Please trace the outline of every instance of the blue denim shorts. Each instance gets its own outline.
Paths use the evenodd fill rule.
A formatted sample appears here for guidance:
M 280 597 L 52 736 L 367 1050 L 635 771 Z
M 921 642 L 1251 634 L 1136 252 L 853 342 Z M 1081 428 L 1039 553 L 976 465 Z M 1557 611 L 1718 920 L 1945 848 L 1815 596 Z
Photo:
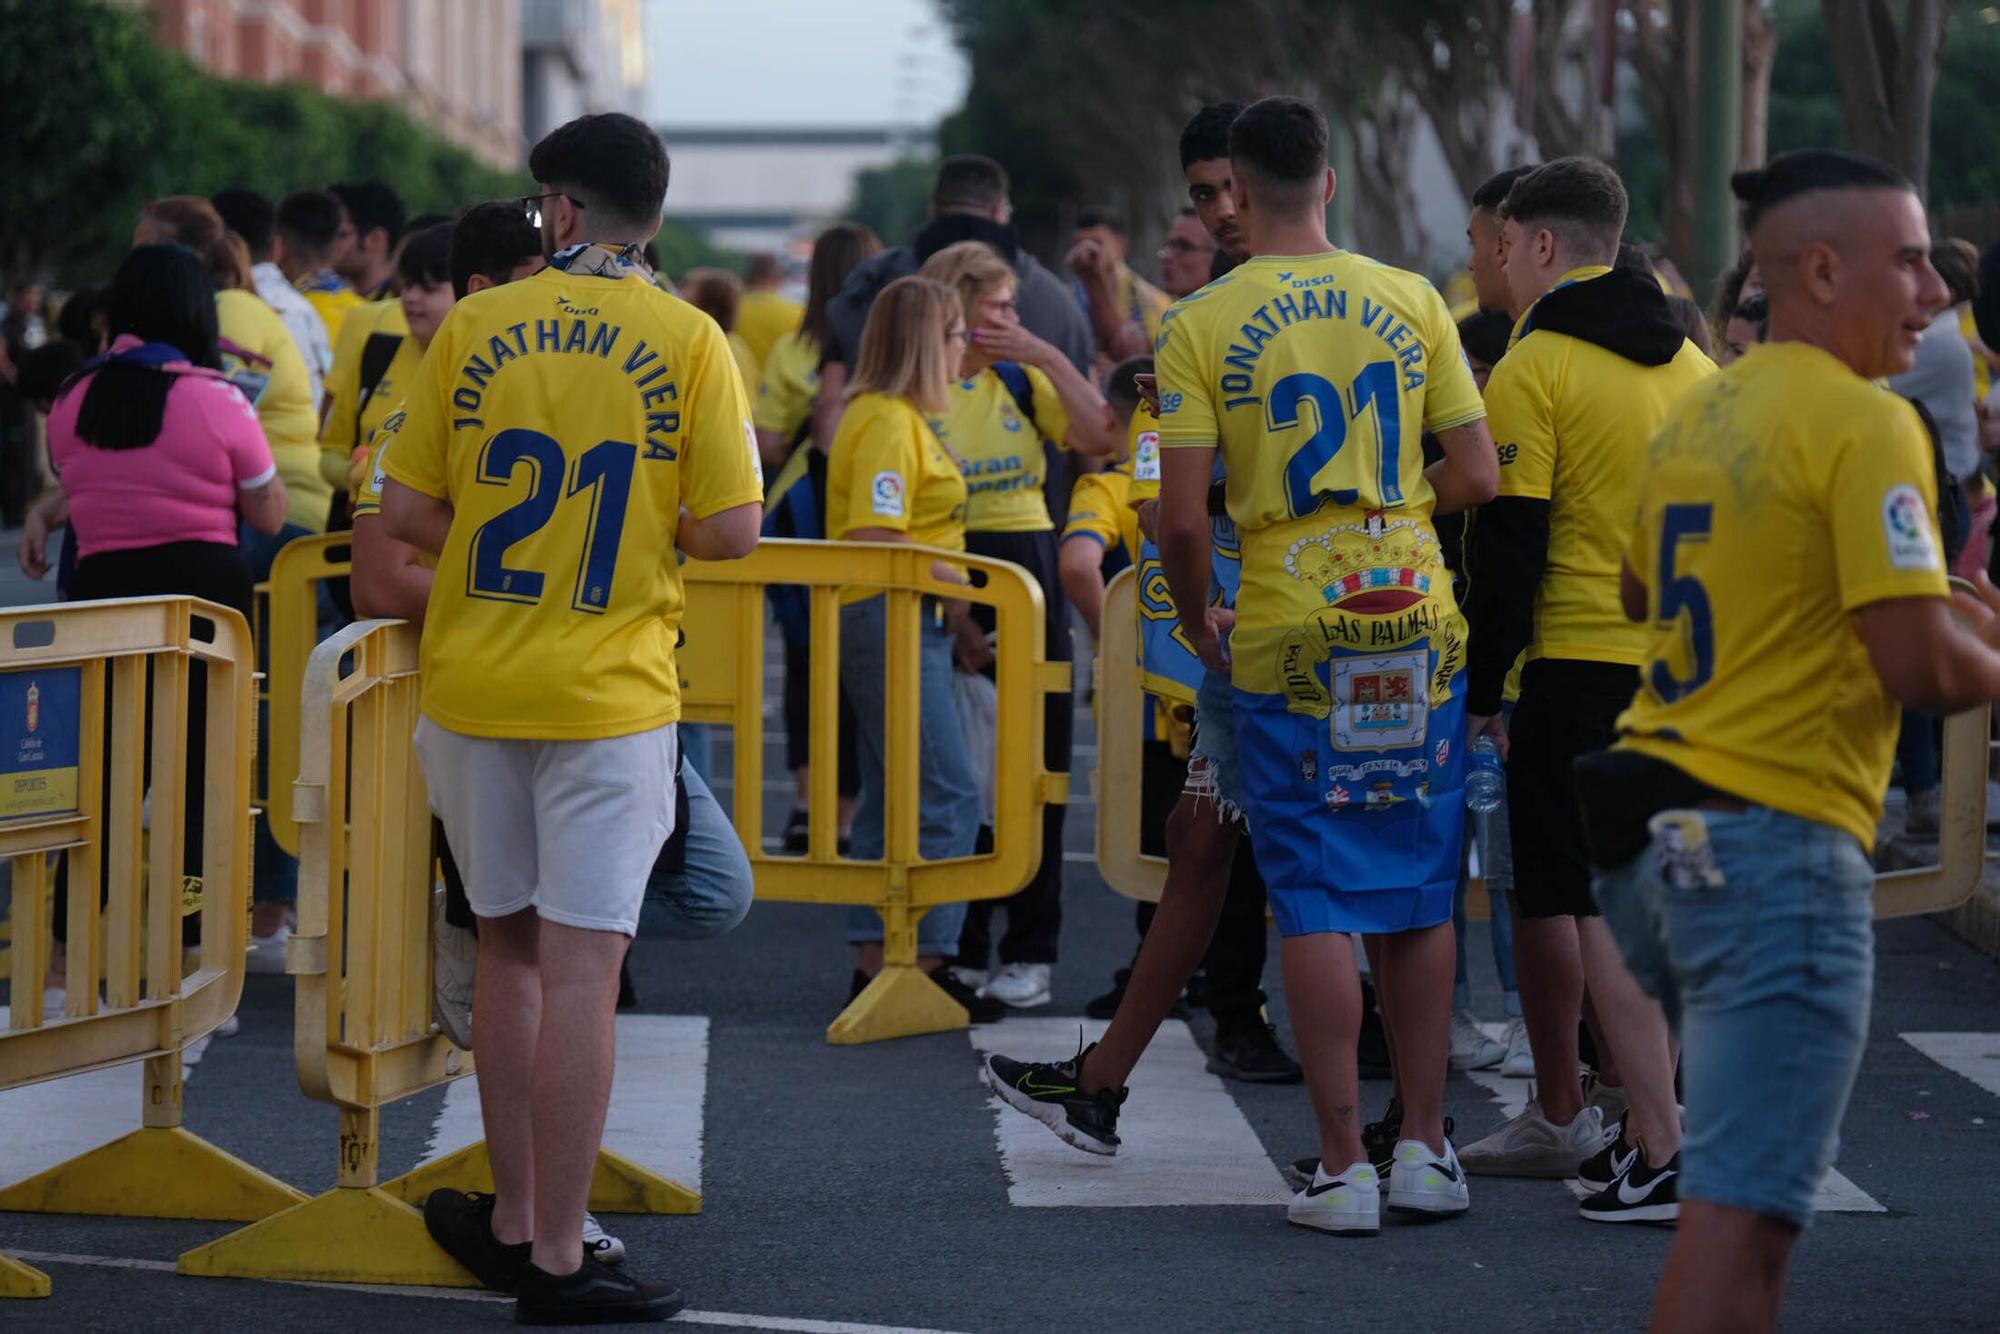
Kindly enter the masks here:
M 1207 671 L 1197 692 L 1195 722 L 1184 794 L 1195 799 L 1214 802 L 1223 818 L 1240 821 L 1245 814 L 1241 768 L 1239 764 L 1234 720 L 1235 708 L 1230 678 Z
M 1631 862 L 1596 877 L 1595 896 L 1633 974 L 1662 1004 L 1682 1040 L 1686 1117 L 1681 1196 L 1807 1226 L 1813 1217 L 1815 1193 L 1836 1158 L 1840 1126 L 1866 1042 L 1873 979 L 1872 864 L 1855 838 L 1829 826 L 1759 806 L 1740 813 L 1708 810 L 1667 811 L 1653 817 L 1651 844 Z

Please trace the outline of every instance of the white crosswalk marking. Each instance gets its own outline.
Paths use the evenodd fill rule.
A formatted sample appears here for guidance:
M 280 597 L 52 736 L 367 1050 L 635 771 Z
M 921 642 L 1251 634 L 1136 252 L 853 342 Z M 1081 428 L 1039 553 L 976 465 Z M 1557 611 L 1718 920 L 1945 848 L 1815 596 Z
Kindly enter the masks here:
M 1887 1209 L 1837 1170 L 1830 1168 L 1815 1197 L 1816 1212 L 1846 1212 L 1885 1213 Z M 1467 1077 L 1488 1090 L 1506 1118 L 1512 1118 L 1524 1110 L 1532 1091 L 1532 1079 L 1503 1077 L 1497 1070 L 1467 1072 Z M 1505 1025 L 1488 1023 L 1481 1026 L 1489 1035 L 1501 1040 Z M 1586 1193 L 1579 1183 L 1572 1180 L 1567 1185 L 1580 1200 Z
M 1902 1039 L 1927 1057 L 1990 1093 L 2000 1095 L 2000 1033 L 1935 1032 L 1901 1034 Z
M 616 1070 L 603 1142 L 605 1147 L 691 1190 L 700 1190 L 709 1024 L 706 1016 L 622 1015 L 616 1018 Z M 428 1162 L 482 1138 L 476 1075 L 451 1083 L 433 1126 L 430 1144 L 422 1162 Z
M 1102 1158 L 1070 1148 L 1038 1122 L 990 1098 L 1011 1204 L 1024 1207 L 1133 1207 L 1179 1205 L 1278 1205 L 1292 1196 L 1258 1137 L 1219 1078 L 1205 1071 L 1205 1058 L 1184 1023 L 1172 1020 L 1163 1025 L 1129 1080 L 1132 1094 L 1119 1118 L 1120 1154 Z M 1014 1019 L 999 1027 L 971 1029 L 971 1045 L 982 1054 L 1000 1049 L 1017 1058 L 1043 1057 L 1073 1049 L 1079 1025 L 1072 1019 Z M 1101 1035 L 1107 1023 L 1084 1020 L 1087 1041 Z

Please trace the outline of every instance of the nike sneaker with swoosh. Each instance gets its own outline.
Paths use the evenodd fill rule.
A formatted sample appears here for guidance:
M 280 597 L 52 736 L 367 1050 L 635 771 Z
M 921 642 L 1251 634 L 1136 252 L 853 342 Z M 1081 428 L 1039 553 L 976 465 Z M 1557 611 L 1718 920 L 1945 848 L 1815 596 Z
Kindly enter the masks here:
M 984 1077 L 992 1090 L 1005 1104 L 1046 1124 L 1063 1142 L 1085 1152 L 1103 1156 L 1116 1155 L 1120 1142 L 1116 1132 L 1118 1113 L 1130 1090 L 1124 1088 L 1085 1093 L 1078 1081 L 1083 1060 L 1096 1044 L 1080 1046 L 1076 1056 L 1064 1062 L 1026 1063 L 994 1053 L 983 1064 Z
M 1453 1216 L 1469 1209 L 1469 1194 L 1465 1174 L 1452 1144 L 1447 1137 L 1442 1155 L 1434 1154 L 1422 1141 L 1406 1139 L 1396 1145 L 1386 1203 L 1391 1212 L 1437 1216 Z
M 680 1289 L 670 1284 L 649 1284 L 586 1253 L 578 1270 L 568 1275 L 551 1275 L 529 1262 L 522 1271 L 516 1303 L 516 1324 L 533 1326 L 656 1322 L 668 1320 L 682 1309 L 686 1301 Z
M 1315 1167 L 1312 1178 L 1288 1206 L 1287 1219 L 1291 1224 L 1340 1235 L 1377 1235 L 1380 1225 L 1380 1188 L 1374 1164 L 1363 1161 L 1350 1165 L 1340 1176 L 1330 1178 Z
M 1626 1138 L 1626 1123 L 1621 1119 L 1616 1133 L 1598 1153 L 1580 1165 L 1577 1171 L 1577 1179 L 1594 1194 L 1612 1185 L 1627 1172 L 1638 1155 L 1638 1149 Z
M 1592 1221 L 1615 1223 L 1672 1223 L 1677 1221 L 1679 1208 L 1677 1184 L 1681 1161 L 1677 1152 L 1665 1165 L 1655 1169 L 1646 1163 L 1643 1154 L 1637 1155 L 1624 1174 L 1609 1186 L 1582 1201 L 1579 1206 L 1581 1216 Z

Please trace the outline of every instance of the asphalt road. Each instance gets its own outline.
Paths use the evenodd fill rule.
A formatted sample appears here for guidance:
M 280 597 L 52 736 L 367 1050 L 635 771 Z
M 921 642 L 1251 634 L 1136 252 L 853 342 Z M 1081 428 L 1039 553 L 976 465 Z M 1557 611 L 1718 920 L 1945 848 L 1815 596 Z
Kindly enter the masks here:
M 703 946 L 641 941 L 633 952 L 643 1015 L 633 1026 L 628 1056 L 657 1039 L 676 1060 L 623 1079 L 615 1105 L 632 1137 L 697 1168 L 705 1209 L 696 1218 L 606 1217 L 640 1271 L 671 1276 L 688 1290 L 691 1322 L 804 1331 L 1319 1329 L 1365 1323 L 1406 1330 L 1636 1329 L 1642 1325 L 1668 1232 L 1585 1224 L 1562 1183 L 1473 1180 L 1472 1212 L 1445 1225 L 1390 1225 L 1373 1241 L 1340 1240 L 1287 1227 L 1276 1166 L 1314 1148 L 1313 1123 L 1302 1089 L 1225 1084 L 1200 1072 L 1205 1021 L 1170 1030 L 1134 1079 L 1125 1149 L 1117 1160 L 1086 1160 L 991 1101 L 980 1084 L 973 1036 L 960 1032 L 857 1048 L 828 1047 L 823 1029 L 844 1001 L 850 962 L 835 909 L 760 904 L 733 935 Z M 1789 1330 L 1995 1329 L 2000 1299 L 1991 1208 L 2000 1176 L 2000 967 L 1921 919 L 1881 929 L 1874 1024 L 1829 1203 L 1797 1253 L 1784 1322 Z M 0 1250 L 34 1255 L 56 1284 L 49 1301 L 0 1303 L 0 1323 L 47 1329 L 467 1329 L 505 1326 L 510 1308 L 468 1292 L 382 1292 L 176 1276 L 174 1256 L 230 1230 L 222 1224 L 0 1214 Z M 336 1145 L 332 1111 L 302 1098 L 291 1074 L 291 979 L 251 977 L 238 1038 L 212 1042 L 189 1078 L 189 1128 L 309 1193 L 333 1186 Z M 1075 1018 L 1133 948 L 1130 906 L 1103 887 L 1087 857 L 1092 809 L 1084 800 L 1071 811 L 1063 950 L 1052 1006 L 977 1034 L 978 1042 L 1027 1055 L 1067 1055 Z M 385 1174 L 413 1166 L 453 1114 L 439 1090 L 384 1113 Z M 1483 1133 L 1526 1093 L 1526 1082 L 1453 1075 L 1448 1094 L 1462 1143 Z M 25 1155 L 73 1118 L 0 1094 L 0 1183 L 17 1178 Z M 1500 1017 L 1481 923 L 1471 951 L 1478 1009 Z M 1905 1034 L 1988 1035 L 1929 1045 L 1986 1086 L 1921 1051 Z M 1273 940 L 1271 1011 L 1288 1043 Z M 1387 1084 L 1364 1085 L 1368 1115 L 1380 1112 Z

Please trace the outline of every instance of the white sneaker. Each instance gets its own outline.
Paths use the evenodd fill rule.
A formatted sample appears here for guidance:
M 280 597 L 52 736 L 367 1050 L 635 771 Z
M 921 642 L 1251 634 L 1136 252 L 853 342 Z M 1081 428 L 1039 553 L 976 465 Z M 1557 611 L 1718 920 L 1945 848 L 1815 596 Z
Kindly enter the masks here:
M 1508 1054 L 1506 1048 L 1483 1031 L 1471 1010 L 1461 1010 L 1454 1014 L 1451 1020 L 1449 1065 L 1456 1070 L 1484 1070 L 1500 1065 Z
M 1505 1053 L 1501 1066 L 1502 1076 L 1520 1078 L 1532 1078 L 1535 1072 L 1532 1053 L 1523 1019 L 1517 1016 L 1509 1020 L 1504 1037 Z
M 1464 1150 L 1460 1156 L 1467 1172 L 1483 1175 L 1564 1179 L 1575 1176 L 1580 1165 L 1601 1151 L 1604 1138 L 1602 1115 L 1598 1108 L 1586 1105 L 1568 1125 L 1556 1126 L 1546 1118 L 1537 1100 L 1529 1100 L 1523 1112 Z
M 582 1242 L 585 1254 L 607 1264 L 621 1263 L 627 1251 L 621 1239 L 606 1232 L 594 1215 L 586 1212 L 583 1225 Z
M 1392 1212 L 1434 1215 L 1451 1215 L 1465 1212 L 1469 1207 L 1469 1193 L 1463 1169 L 1448 1138 L 1442 1157 L 1433 1153 L 1422 1141 L 1405 1139 L 1396 1144 L 1387 1197 L 1387 1206 Z
M 1316 1168 L 1311 1183 L 1294 1197 L 1287 1210 L 1287 1219 L 1292 1224 L 1340 1235 L 1376 1235 L 1380 1226 L 1380 1188 L 1376 1168 L 1365 1160 L 1352 1165 L 1337 1177 L 1328 1177 L 1323 1168 Z
M 290 925 L 282 925 L 269 936 L 252 935 L 246 961 L 246 971 L 253 974 L 281 975 L 287 972 L 287 943 L 292 933 Z
M 471 930 L 450 924 L 444 918 L 444 897 L 440 894 L 435 897 L 434 919 L 433 994 L 432 1017 L 446 1037 L 461 1050 L 472 1050 L 472 1013 L 477 945 L 476 938 Z
M 1040 963 L 1012 963 L 1003 965 L 988 983 L 978 991 L 979 995 L 1017 1009 L 1034 1008 L 1048 1004 L 1051 999 L 1052 965 Z

